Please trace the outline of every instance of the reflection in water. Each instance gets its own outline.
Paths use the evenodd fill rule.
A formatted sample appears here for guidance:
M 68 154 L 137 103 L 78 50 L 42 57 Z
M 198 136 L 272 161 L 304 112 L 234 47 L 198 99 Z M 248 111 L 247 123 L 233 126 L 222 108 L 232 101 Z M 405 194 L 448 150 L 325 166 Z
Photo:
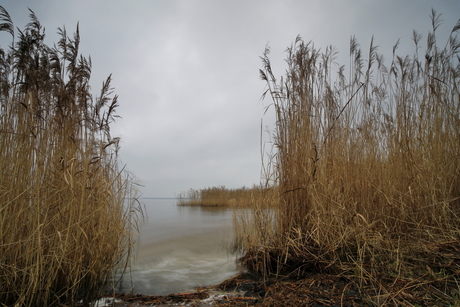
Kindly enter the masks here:
M 216 284 L 237 273 L 235 262 L 235 257 L 227 252 L 227 247 L 231 241 L 232 231 L 232 210 L 225 208 L 177 207 L 175 199 L 144 199 L 148 220 L 141 226 L 140 242 L 137 253 L 137 257 L 131 268 L 132 282 L 126 277 L 122 291 L 127 292 L 134 286 L 133 292 L 148 295 L 164 295 L 193 289 L 198 286 Z

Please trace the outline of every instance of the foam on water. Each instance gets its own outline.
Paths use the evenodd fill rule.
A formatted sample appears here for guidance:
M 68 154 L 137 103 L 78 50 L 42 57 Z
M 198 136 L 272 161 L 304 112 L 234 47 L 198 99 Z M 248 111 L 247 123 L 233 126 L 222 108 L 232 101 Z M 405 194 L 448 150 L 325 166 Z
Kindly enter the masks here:
M 227 251 L 227 247 L 231 239 L 231 218 L 232 214 L 230 210 L 217 209 L 213 210 L 200 210 L 196 208 L 176 207 L 174 201 L 160 201 L 156 200 L 146 204 L 149 221 L 141 228 L 141 242 L 138 248 L 136 261 L 131 269 L 133 292 L 148 295 L 164 295 L 193 289 L 198 286 L 205 286 L 218 283 L 236 274 L 235 256 L 230 255 Z M 124 286 L 122 291 L 127 291 L 132 287 L 129 278 L 125 278 Z

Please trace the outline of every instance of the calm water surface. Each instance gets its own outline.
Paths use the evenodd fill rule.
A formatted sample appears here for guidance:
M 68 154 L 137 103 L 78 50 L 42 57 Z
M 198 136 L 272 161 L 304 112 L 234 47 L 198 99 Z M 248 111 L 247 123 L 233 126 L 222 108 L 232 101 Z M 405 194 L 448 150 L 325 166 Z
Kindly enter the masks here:
M 148 217 L 141 227 L 140 236 L 140 243 L 137 249 L 137 257 L 131 269 L 132 282 L 126 275 L 122 291 L 126 292 L 133 288 L 133 292 L 148 295 L 164 295 L 193 289 L 198 286 L 204 286 L 218 283 L 238 273 L 236 269 L 235 256 L 230 254 L 227 248 L 231 242 L 232 230 L 232 209 L 222 208 L 178 207 L 175 199 L 143 199 Z

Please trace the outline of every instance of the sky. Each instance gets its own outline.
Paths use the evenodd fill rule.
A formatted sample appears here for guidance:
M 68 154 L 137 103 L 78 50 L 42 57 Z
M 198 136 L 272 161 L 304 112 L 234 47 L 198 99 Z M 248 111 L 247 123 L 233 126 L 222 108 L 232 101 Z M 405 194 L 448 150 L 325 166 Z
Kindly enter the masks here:
M 432 8 L 442 14 L 443 24 L 438 30 L 440 37 L 448 35 L 460 17 L 460 2 L 456 0 L 278 0 L 132 0 L 0 0 L 0 4 L 8 11 L 16 27 L 22 30 L 29 21 L 29 8 L 34 11 L 42 25 L 46 28 L 46 43 L 51 46 L 58 41 L 57 27 L 65 27 L 71 36 L 79 23 L 81 43 L 79 52 L 86 57 L 91 56 L 92 64 L 91 86 L 96 96 L 105 79 L 111 74 L 114 91 L 119 97 L 118 115 L 122 116 L 111 128 L 112 137 L 121 137 L 120 165 L 135 176 L 141 197 L 174 197 L 187 190 L 219 186 L 230 188 L 250 187 L 260 182 L 262 161 L 261 146 L 269 147 L 269 132 L 274 122 L 273 110 L 268 108 L 271 102 L 268 98 L 260 100 L 267 86 L 259 77 L 259 71 L 262 67 L 261 56 L 268 45 L 275 76 L 279 79 L 285 72 L 285 51 L 300 34 L 305 42 L 312 41 L 316 48 L 323 50 L 330 45 L 335 46 L 339 53 L 337 60 L 339 65 L 348 65 L 349 45 L 350 39 L 354 34 L 364 51 L 368 47 L 372 36 L 389 63 L 393 46 L 399 38 L 401 43 L 398 53 L 405 55 L 413 53 L 412 30 L 416 29 L 423 37 L 424 43 L 431 24 L 429 16 Z M 0 33 L 0 46 L 4 48 L 11 42 L 6 33 Z

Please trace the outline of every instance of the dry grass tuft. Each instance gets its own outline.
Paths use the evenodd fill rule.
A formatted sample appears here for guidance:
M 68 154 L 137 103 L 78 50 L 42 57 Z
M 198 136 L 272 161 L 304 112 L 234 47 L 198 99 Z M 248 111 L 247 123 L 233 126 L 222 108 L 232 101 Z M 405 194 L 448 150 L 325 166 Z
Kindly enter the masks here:
M 452 298 L 460 276 L 460 258 L 456 255 L 460 249 L 460 77 L 458 23 L 444 48 L 438 46 L 435 33 L 439 25 L 439 15 L 432 11 L 433 30 L 428 34 L 425 54 L 419 54 L 421 36 L 414 30 L 415 53 L 408 56 L 399 56 L 395 44 L 391 64 L 386 66 L 372 39 L 366 59 L 355 38 L 350 41 L 350 69 L 341 66 L 334 72 L 335 50 L 329 47 L 323 52 L 298 37 L 293 45 L 287 49 L 287 75 L 278 82 L 271 70 L 268 47 L 262 58 L 264 66 L 260 73 L 268 88 L 266 94 L 271 96 L 276 117 L 274 136 L 275 151 L 266 167 L 267 176 L 275 179 L 269 184 L 277 187 L 277 196 L 260 200 L 251 215 L 236 218 L 237 241 L 235 246 L 245 253 L 241 260 L 247 268 L 264 276 L 285 275 L 301 277 L 312 272 L 338 272 L 354 277 L 360 285 L 372 285 L 390 298 L 392 289 L 383 285 L 382 279 L 390 278 L 393 284 L 420 285 L 425 282 Z
M 113 270 L 126 268 L 130 255 L 138 207 L 133 197 L 132 177 L 117 167 L 118 139 L 110 136 L 110 125 L 116 117 L 117 96 L 112 97 L 111 76 L 104 82 L 99 96 L 93 100 L 89 85 L 91 61 L 78 54 L 80 38 L 77 29 L 72 39 L 68 37 L 65 29 L 58 29 L 61 37 L 57 45 L 51 48 L 44 44 L 45 33 L 35 14 L 31 10 L 30 21 L 14 43 L 14 28 L 10 16 L 4 8 L 0 6 L 0 29 L 12 34 L 13 44 L 5 49 L 0 48 L 0 292 L 0 301 L 2 306 L 48 306 L 62 304 L 74 305 L 78 301 L 88 303 L 100 294 L 113 279 Z

